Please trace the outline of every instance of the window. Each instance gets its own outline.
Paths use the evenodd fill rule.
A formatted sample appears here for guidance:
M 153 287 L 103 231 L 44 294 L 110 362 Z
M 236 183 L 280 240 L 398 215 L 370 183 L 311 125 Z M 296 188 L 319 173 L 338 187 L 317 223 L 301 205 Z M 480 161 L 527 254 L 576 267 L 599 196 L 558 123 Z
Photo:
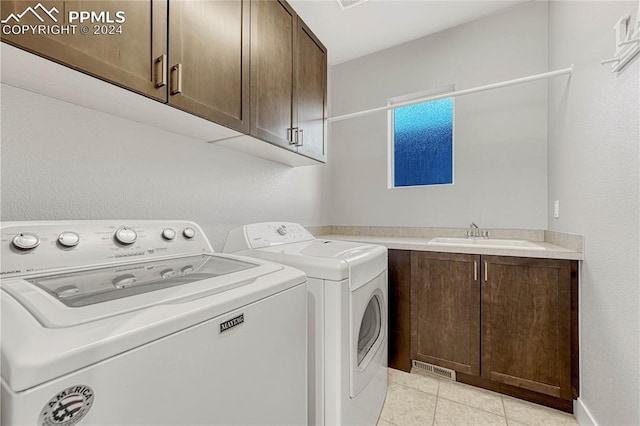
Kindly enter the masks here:
M 424 103 L 396 108 L 390 111 L 390 129 L 389 133 L 390 145 L 389 188 L 417 186 L 453 184 L 453 98 L 445 98 Z M 452 87 L 434 92 L 416 94 L 409 97 L 396 98 L 390 101 L 390 105 L 453 90 Z

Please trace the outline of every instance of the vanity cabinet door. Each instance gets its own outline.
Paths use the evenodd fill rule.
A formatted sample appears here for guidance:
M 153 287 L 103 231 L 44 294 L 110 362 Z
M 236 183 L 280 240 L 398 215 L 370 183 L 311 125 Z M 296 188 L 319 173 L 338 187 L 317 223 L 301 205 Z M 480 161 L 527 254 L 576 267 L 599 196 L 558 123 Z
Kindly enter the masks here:
M 411 314 L 412 318 L 411 335 L 411 349 L 412 359 L 429 363 L 471 375 L 480 375 L 480 256 L 476 255 L 421 252 L 413 251 L 411 262 Z
M 1 16 L 7 20 L 6 25 L 17 26 L 26 25 L 67 28 L 62 34 L 33 34 L 29 32 L 17 34 L 3 34 L 1 40 L 75 69 L 161 101 L 166 101 L 166 86 L 159 85 L 162 74 L 162 58 L 166 53 L 167 15 L 167 0 L 139 0 L 53 1 L 42 1 L 38 2 L 1 0 Z M 101 21 L 70 22 L 70 11 L 96 12 Z
M 577 292 L 577 275 L 574 264 L 569 261 L 559 260 L 489 256 L 483 256 L 482 309 L 482 376 L 487 379 L 564 399 L 573 399 L 577 389 L 572 389 L 572 341 L 577 339 L 573 334 L 577 328 L 571 323 L 575 320 L 577 307 L 572 305 L 572 299 L 577 303 L 577 298 L 572 296 L 572 292 Z M 577 355 L 577 340 L 574 347 Z

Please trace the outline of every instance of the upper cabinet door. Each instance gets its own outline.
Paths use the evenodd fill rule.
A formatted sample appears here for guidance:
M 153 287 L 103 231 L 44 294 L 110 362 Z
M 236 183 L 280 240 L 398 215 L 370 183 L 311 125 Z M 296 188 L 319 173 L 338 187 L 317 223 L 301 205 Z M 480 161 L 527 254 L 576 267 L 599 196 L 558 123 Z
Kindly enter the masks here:
M 296 66 L 297 70 L 296 93 L 298 119 L 297 142 L 298 152 L 315 159 L 324 161 L 326 157 L 325 149 L 326 145 L 326 103 L 327 81 L 327 50 L 300 19 L 298 20 Z
M 268 0 L 252 0 L 251 5 L 251 135 L 291 150 L 296 150 L 295 144 L 289 144 L 293 137 L 291 129 L 295 120 L 293 104 L 294 76 L 294 44 L 296 15 L 289 5 L 284 2 Z
M 66 29 L 57 34 L 34 34 L 29 31 L 18 34 L 2 35 L 2 40 L 81 71 L 159 100 L 166 101 L 166 87 L 161 86 L 162 70 L 162 56 L 166 54 L 167 0 L 155 0 L 120 1 L 114 0 L 92 1 L 1 1 L 1 13 L 3 20 L 10 19 L 5 24 L 16 25 L 39 25 Z M 80 21 L 79 11 L 95 12 L 97 16 Z
M 170 88 L 169 103 L 174 106 L 239 131 L 249 132 L 249 51 L 250 11 L 249 1 L 237 0 L 213 0 L 183 1 L 170 1 L 169 10 L 169 58 Z

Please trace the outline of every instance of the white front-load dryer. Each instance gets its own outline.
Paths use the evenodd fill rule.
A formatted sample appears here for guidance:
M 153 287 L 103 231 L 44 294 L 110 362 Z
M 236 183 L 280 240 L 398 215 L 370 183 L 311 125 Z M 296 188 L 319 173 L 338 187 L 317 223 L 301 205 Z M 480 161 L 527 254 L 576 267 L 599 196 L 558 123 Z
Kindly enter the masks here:
M 387 327 L 387 278 L 386 273 L 382 273 L 354 290 L 350 290 L 350 311 L 349 315 L 350 323 L 350 397 L 357 397 L 374 378 L 379 369 L 378 367 L 381 363 L 381 358 L 386 357 L 386 348 L 383 344 L 386 340 L 385 331 Z
M 308 365 L 309 425 L 376 425 L 385 400 L 387 383 L 387 248 L 378 245 L 316 239 L 300 224 L 279 222 L 251 224 L 235 229 L 229 234 L 224 251 L 272 261 L 295 267 L 307 273 L 308 295 Z

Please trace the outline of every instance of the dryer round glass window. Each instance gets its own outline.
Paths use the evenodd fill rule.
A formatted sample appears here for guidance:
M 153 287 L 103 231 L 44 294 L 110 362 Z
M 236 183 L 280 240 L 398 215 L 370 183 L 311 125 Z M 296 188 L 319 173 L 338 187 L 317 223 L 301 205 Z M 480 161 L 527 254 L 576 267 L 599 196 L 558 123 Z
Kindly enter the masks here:
M 361 324 L 358 337 L 357 354 L 357 363 L 359 367 L 380 336 L 382 319 L 381 305 L 380 300 L 378 295 L 373 295 L 369 301 L 364 313 Z

